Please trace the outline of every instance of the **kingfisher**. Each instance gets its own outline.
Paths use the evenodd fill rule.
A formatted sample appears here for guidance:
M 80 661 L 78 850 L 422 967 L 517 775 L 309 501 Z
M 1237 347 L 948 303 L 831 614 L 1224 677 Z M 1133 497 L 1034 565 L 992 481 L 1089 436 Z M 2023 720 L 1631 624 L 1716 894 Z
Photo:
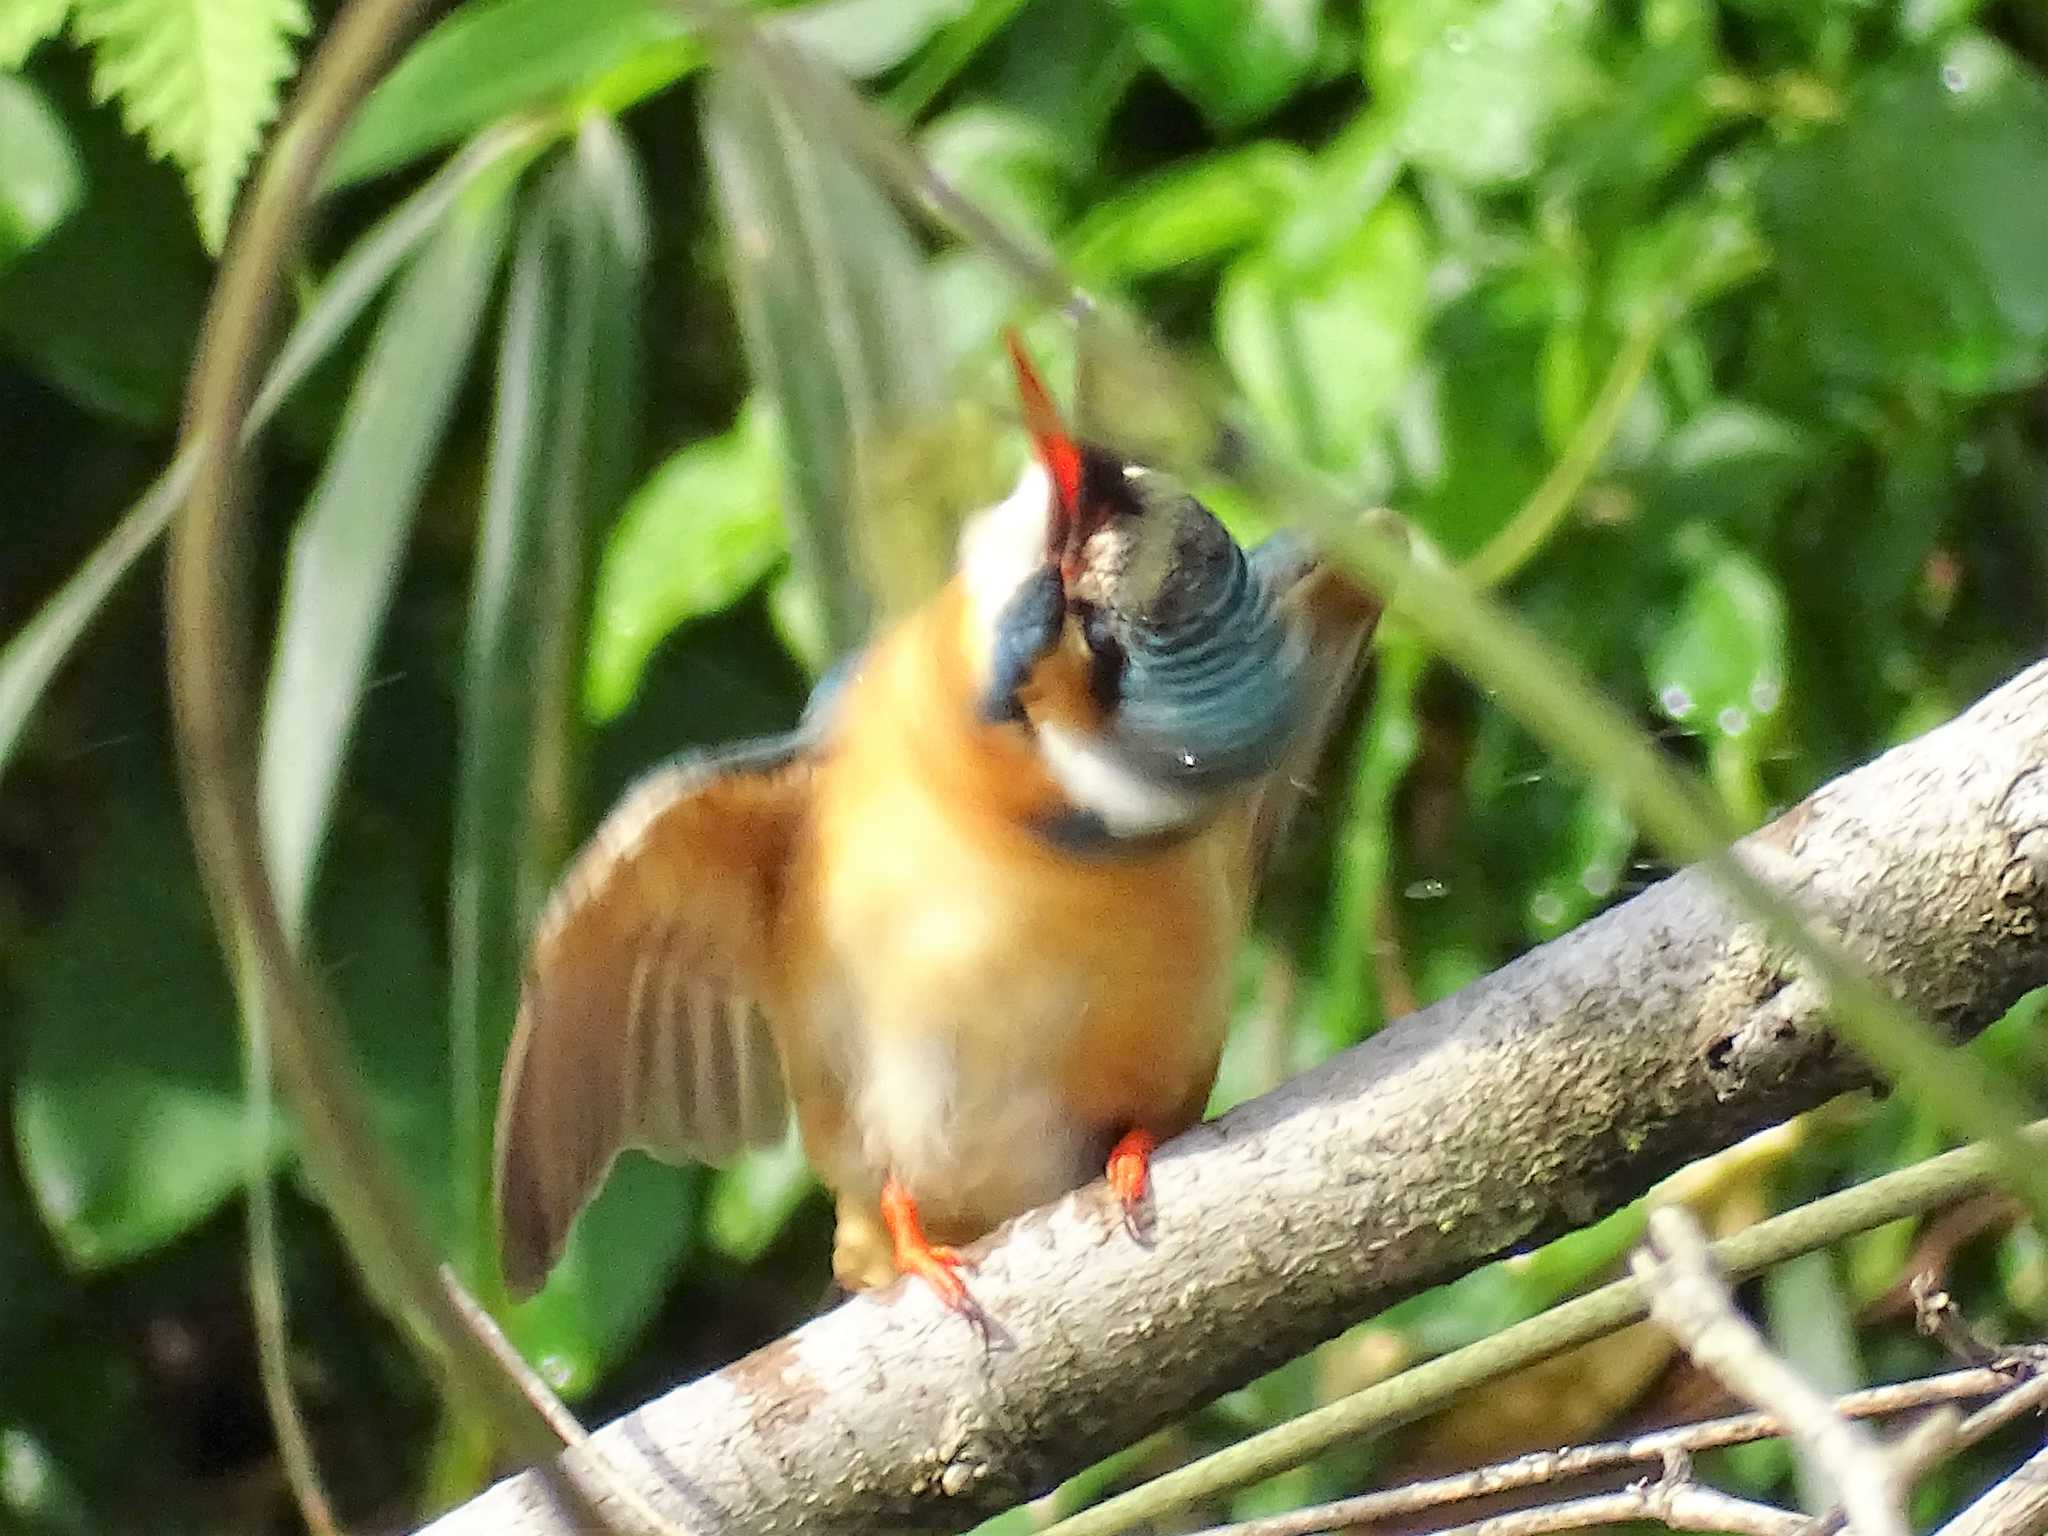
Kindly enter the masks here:
M 716 1163 L 783 1138 L 793 1109 L 805 1153 L 837 1200 L 833 1272 L 851 1290 L 918 1275 L 951 1307 L 973 1313 L 960 1246 L 1103 1173 L 1130 1222 L 1142 1210 L 1154 1148 L 1200 1119 L 1214 1082 L 1229 1016 L 1232 970 L 1262 869 L 1354 685 L 1380 605 L 1289 532 L 1247 550 L 1173 477 L 1069 432 L 1014 333 L 1008 344 L 1033 453 L 1012 492 L 965 524 L 948 584 L 819 686 L 794 732 L 670 761 L 630 789 L 570 865 L 537 924 L 500 1091 L 494 1182 L 503 1271 L 515 1296 L 536 1289 L 621 1150 Z

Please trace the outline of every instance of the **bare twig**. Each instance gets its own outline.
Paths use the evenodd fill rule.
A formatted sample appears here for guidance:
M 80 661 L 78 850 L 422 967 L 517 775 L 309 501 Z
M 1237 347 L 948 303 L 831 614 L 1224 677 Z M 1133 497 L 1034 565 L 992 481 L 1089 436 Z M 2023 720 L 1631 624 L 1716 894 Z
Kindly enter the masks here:
M 1840 1495 L 1855 1536 L 1909 1536 L 1900 1504 L 1897 1469 L 1867 1432 L 1835 1412 L 1832 1402 L 1781 1359 L 1737 1309 L 1726 1282 L 1716 1270 L 1706 1240 L 1689 1211 L 1666 1205 L 1650 1215 L 1647 1245 L 1632 1258 L 1633 1271 L 1648 1290 L 1652 1316 L 1681 1344 L 1691 1358 L 1729 1389 L 1781 1419 L 1798 1448 L 1829 1476 Z
M 1784 1426 L 1768 1413 L 1747 1413 L 1652 1431 L 1626 1440 L 1594 1443 L 1526 1455 L 1469 1471 L 1416 1482 L 1261 1519 L 1213 1528 L 1202 1536 L 1307 1536 L 1338 1528 L 1382 1522 L 1444 1506 L 1562 1482 L 1633 1465 L 1651 1463 L 1781 1436 Z M 2012 1375 L 1985 1366 L 1849 1393 L 1834 1401 L 1834 1411 L 1847 1419 L 1876 1419 L 2014 1391 Z
M 2048 1531 L 2048 1448 L 2036 1452 L 2010 1475 L 1965 1508 L 1937 1532 L 1935 1536 L 2039 1536 Z
M 1445 1530 L 1438 1536 L 1544 1536 L 1596 1526 L 1653 1521 L 1677 1531 L 1734 1533 L 1738 1536 L 1796 1536 L 1803 1518 L 1768 1505 L 1740 1499 L 1690 1481 L 1671 1484 L 1658 1483 L 1575 1499 L 1505 1514 Z

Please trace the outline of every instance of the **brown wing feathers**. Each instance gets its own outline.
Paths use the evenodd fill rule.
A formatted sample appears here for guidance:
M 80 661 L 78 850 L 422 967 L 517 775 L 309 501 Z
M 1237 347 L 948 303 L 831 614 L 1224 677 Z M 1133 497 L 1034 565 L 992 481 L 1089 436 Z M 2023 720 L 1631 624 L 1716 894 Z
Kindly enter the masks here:
M 506 1278 L 517 1294 L 535 1289 L 558 1256 L 572 1222 L 622 1148 L 636 1146 L 665 1157 L 717 1161 L 780 1137 L 787 1118 L 780 1068 L 763 1003 L 773 988 L 771 948 L 782 875 L 808 797 L 810 766 L 797 751 L 765 754 L 756 749 L 732 765 L 713 762 L 671 766 L 645 779 L 607 819 L 564 877 L 537 931 L 502 1086 L 497 1129 L 496 1199 Z

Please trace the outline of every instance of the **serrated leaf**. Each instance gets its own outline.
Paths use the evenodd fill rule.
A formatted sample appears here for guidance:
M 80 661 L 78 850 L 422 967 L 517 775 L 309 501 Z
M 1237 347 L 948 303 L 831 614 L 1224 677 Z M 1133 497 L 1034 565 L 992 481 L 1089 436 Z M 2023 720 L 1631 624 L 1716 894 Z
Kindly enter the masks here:
M 41 242 L 78 206 L 83 194 L 82 168 L 65 126 L 34 86 L 18 78 L 0 74 L 0 271 L 11 265 L 19 255 Z
M 1418 214 L 1405 199 L 1389 198 L 1345 240 L 1298 264 L 1273 244 L 1242 256 L 1227 271 L 1216 305 L 1218 345 L 1244 393 L 1290 450 L 1332 471 L 1357 473 L 1364 464 L 1392 401 L 1413 368 L 1426 319 L 1427 237 Z
M 215 251 L 222 245 L 237 192 L 263 132 L 276 112 L 282 85 L 294 70 L 293 42 L 310 24 L 302 0 L 78 0 L 73 29 L 92 48 L 94 90 L 99 99 L 118 99 L 127 125 L 184 172 L 203 239 Z
M 341 764 L 415 512 L 460 383 L 503 246 L 507 202 L 503 196 L 462 205 L 449 217 L 406 272 L 377 328 L 325 467 L 293 534 L 266 703 L 258 785 L 265 839 L 289 927 L 301 927 L 318 853 L 331 815 Z
M 72 0 L 8 0 L 0 6 L 0 71 L 17 70 L 39 44 L 55 36 L 61 28 L 71 9 Z
M 778 501 L 772 443 L 750 412 L 726 434 L 688 445 L 657 467 L 627 503 L 607 541 L 597 581 L 584 694 L 586 712 L 596 721 L 608 720 L 628 707 L 657 645 L 679 626 L 729 607 L 786 557 L 788 544 Z

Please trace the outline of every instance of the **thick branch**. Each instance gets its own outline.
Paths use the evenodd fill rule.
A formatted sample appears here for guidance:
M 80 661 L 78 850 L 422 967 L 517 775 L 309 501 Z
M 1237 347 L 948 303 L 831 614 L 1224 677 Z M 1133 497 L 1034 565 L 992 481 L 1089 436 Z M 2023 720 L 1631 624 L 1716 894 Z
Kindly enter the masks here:
M 1868 1072 L 1826 1035 L 1818 989 L 1793 972 L 1698 871 L 1687 871 L 1262 1098 L 1169 1144 L 1155 1163 L 1153 1245 L 1134 1243 L 1101 1185 L 1018 1219 L 982 1249 L 973 1285 L 1005 1335 L 992 1346 L 918 1286 L 859 1298 L 721 1372 L 667 1394 L 598 1433 L 594 1442 L 687 1531 L 963 1529 L 1412 1292 L 1602 1215 L 1680 1164 L 1868 1080 Z M 2048 977 L 2048 665 L 2038 665 L 1950 724 L 1837 781 L 1740 846 L 1747 865 L 1797 901 L 1907 1003 L 1963 1038 Z M 432 1527 L 438 1536 L 571 1531 L 543 1476 L 512 1478 Z

